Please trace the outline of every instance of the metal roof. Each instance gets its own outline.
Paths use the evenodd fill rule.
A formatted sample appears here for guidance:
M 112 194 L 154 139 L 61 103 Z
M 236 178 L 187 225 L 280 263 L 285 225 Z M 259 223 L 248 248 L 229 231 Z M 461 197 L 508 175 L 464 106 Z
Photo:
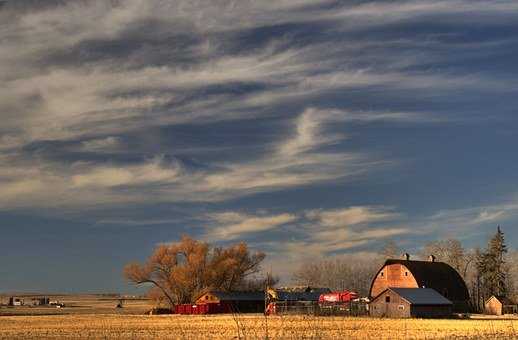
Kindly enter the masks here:
M 211 291 L 207 292 L 214 295 L 221 301 L 264 301 L 265 297 L 265 292 L 250 292 L 242 291 L 244 292 L 238 291 L 229 292 L 215 291 Z
M 453 303 L 433 289 L 429 288 L 388 288 L 406 300 L 410 303 L 416 305 L 450 305 Z
M 466 285 L 464 281 L 457 271 L 449 265 L 443 262 L 418 261 L 398 259 L 388 259 L 380 270 L 381 271 L 386 266 L 393 264 L 400 264 L 406 266 L 417 281 L 418 287 L 423 288 L 432 288 L 441 293 L 447 293 L 447 296 L 454 301 L 465 301 L 469 300 L 469 293 Z
M 276 291 L 277 296 L 277 300 L 294 301 L 318 301 L 321 294 L 321 292 L 320 291 L 314 292 L 296 292 L 280 291 Z

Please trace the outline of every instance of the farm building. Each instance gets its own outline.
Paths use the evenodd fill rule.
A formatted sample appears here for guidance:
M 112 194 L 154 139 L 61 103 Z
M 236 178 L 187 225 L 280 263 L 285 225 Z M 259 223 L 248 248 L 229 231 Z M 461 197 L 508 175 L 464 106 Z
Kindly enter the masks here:
M 409 317 L 428 318 L 432 318 L 449 317 L 452 312 L 453 303 L 433 289 L 429 288 L 388 288 L 374 298 L 371 302 L 369 307 L 371 316 L 378 317 L 409 318 Z
M 31 300 L 31 305 L 36 306 L 41 306 L 48 305 L 50 301 L 48 297 L 33 297 Z
M 9 298 L 9 302 L 8 305 L 11 306 L 21 306 L 25 304 L 24 299 L 20 297 L 14 297 L 14 296 Z
M 331 293 L 331 289 L 325 288 L 298 287 L 294 288 L 268 289 L 267 294 L 268 302 L 267 310 L 266 312 L 270 314 L 291 313 L 299 313 L 312 314 L 316 313 L 320 296 L 323 294 Z
M 264 292 L 232 292 L 210 291 L 205 293 L 196 299 L 196 305 L 209 304 L 219 304 L 221 310 L 226 312 L 253 313 L 260 313 L 264 312 L 265 296 Z
M 512 300 L 507 297 L 503 296 L 498 296 L 492 295 L 485 303 L 485 314 L 495 315 L 512 314 L 516 314 L 518 311 L 518 307 L 516 303 Z
M 453 303 L 453 309 L 458 312 L 464 312 L 469 310 L 469 295 L 467 287 L 464 281 L 457 271 L 447 264 L 442 262 L 436 262 L 434 256 L 430 256 L 429 261 L 418 261 L 410 260 L 409 255 L 405 254 L 403 259 L 388 259 L 376 274 L 371 284 L 370 295 L 371 300 L 376 297 L 389 288 L 432 288 Z

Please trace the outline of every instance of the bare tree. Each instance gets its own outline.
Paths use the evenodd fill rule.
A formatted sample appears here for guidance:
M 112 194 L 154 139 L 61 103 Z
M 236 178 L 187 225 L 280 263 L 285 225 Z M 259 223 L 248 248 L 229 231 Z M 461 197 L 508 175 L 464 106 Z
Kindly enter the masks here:
M 402 253 L 401 249 L 394 240 L 388 240 L 384 245 L 380 253 L 385 259 L 394 258 L 398 258 L 401 254 Z
M 168 301 L 164 301 L 167 299 L 163 293 L 159 288 L 154 286 L 149 289 L 146 295 L 150 299 L 155 302 L 156 307 L 162 307 L 164 303 L 169 303 Z
M 295 284 L 330 288 L 333 290 L 341 290 L 345 289 L 355 291 L 361 295 L 366 296 L 368 295 L 372 279 L 376 272 L 380 267 L 383 261 L 378 255 L 372 254 L 349 254 L 331 257 L 304 263 L 293 273 L 292 280 Z
M 518 250 L 514 250 L 509 251 L 506 257 L 506 265 L 508 274 L 507 277 L 507 282 L 508 292 L 509 296 L 515 300 L 518 299 Z
M 442 240 L 430 242 L 425 245 L 419 253 L 420 257 L 424 260 L 428 258 L 429 255 L 434 255 L 438 261 L 445 262 L 451 266 L 465 279 L 467 278 L 470 267 L 474 262 L 474 258 L 473 253 L 464 249 L 460 241 L 456 239 L 449 239 L 445 240 Z
M 180 242 L 168 244 L 159 245 L 144 264 L 130 263 L 124 269 L 124 275 L 131 282 L 137 285 L 146 284 L 151 284 L 161 292 L 171 306 L 180 303 L 189 303 L 205 290 L 214 289 L 228 291 L 238 289 L 246 284 L 248 276 L 258 273 L 261 263 L 266 255 L 261 252 L 251 253 L 246 243 L 241 243 L 224 248 L 222 247 L 212 248 L 206 243 L 184 236 Z

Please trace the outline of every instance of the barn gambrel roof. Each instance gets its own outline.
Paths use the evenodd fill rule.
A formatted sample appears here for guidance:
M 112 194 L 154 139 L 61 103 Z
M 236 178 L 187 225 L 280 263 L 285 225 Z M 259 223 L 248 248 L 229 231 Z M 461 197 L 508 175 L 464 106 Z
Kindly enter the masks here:
M 400 264 L 406 266 L 416 280 L 419 288 L 431 288 L 453 301 L 465 301 L 469 300 L 469 293 L 466 284 L 458 272 L 449 265 L 443 262 L 429 261 L 420 261 L 401 259 L 388 259 L 376 275 L 387 266 L 393 264 Z

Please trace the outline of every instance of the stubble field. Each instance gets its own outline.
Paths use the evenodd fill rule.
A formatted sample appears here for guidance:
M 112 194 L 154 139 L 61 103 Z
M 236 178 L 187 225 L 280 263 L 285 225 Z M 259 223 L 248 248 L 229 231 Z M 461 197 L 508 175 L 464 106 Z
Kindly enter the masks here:
M 391 339 L 518 339 L 518 320 L 430 320 L 410 319 L 406 320 L 361 318 L 289 316 L 278 316 L 266 318 L 261 315 L 223 315 L 201 316 L 164 315 L 160 316 L 99 314 L 95 315 L 79 314 L 73 315 L 4 316 L 0 318 L 0 339 L 217 339 Z

